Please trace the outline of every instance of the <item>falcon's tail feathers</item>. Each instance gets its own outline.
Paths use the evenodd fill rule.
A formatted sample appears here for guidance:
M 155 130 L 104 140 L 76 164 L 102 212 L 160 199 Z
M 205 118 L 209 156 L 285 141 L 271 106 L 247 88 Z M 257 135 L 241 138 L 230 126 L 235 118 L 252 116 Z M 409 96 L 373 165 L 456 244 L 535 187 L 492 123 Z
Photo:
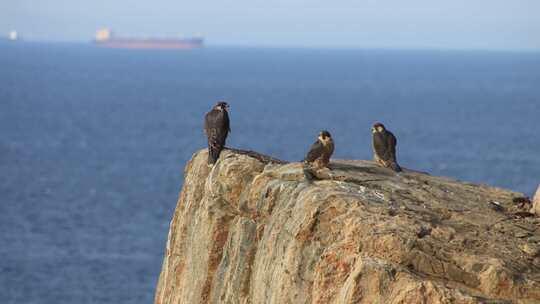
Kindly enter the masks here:
M 315 173 L 309 164 L 310 163 L 304 162 L 303 167 L 303 171 L 305 178 L 308 182 L 318 179 L 315 174 Z
M 390 164 L 390 168 L 394 171 L 396 172 L 400 172 L 402 171 L 401 167 L 396 163 L 398 162 L 393 162 Z
M 208 151 L 208 164 L 211 165 L 216 164 L 214 163 L 218 160 L 221 150 L 221 149 L 209 148 Z

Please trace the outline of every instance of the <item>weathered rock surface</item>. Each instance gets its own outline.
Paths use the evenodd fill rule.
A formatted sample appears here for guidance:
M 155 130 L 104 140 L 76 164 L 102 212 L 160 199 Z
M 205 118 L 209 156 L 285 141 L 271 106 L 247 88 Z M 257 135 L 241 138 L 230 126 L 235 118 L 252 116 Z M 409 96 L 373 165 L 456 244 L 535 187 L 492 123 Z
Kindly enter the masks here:
M 536 215 L 540 216 L 540 184 L 534 196 L 533 201 L 533 205 L 531 211 L 531 212 L 536 214 Z
M 213 168 L 207 166 L 207 151 L 203 150 L 195 154 L 185 169 L 185 182 L 170 227 L 165 257 L 155 297 L 155 304 L 184 303 L 471 303 L 540 303 L 540 218 L 531 216 L 514 201 L 523 194 L 502 189 L 456 181 L 404 169 L 400 174 L 378 167 L 371 161 L 332 161 L 332 171 L 324 170 L 318 173 L 322 180 L 309 183 L 304 181 L 300 163 L 277 164 L 268 158 L 256 158 L 248 154 L 225 150 Z

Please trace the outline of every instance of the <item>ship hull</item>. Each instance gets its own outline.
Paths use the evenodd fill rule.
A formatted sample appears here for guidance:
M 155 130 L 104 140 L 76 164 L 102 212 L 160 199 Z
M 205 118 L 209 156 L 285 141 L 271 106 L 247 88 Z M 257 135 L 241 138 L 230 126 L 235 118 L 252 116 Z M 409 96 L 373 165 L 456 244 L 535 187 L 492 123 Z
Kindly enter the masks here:
M 199 39 L 185 40 L 148 40 L 114 39 L 103 41 L 94 41 L 95 44 L 100 47 L 113 48 L 136 49 L 195 49 L 203 47 L 203 41 Z

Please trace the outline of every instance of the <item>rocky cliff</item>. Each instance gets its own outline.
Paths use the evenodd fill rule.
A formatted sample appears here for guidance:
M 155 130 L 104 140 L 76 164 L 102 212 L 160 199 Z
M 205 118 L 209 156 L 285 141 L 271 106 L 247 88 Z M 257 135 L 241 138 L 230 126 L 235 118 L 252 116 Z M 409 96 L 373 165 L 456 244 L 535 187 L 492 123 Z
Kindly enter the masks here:
M 533 202 L 533 206 L 530 211 L 530 212 L 534 213 L 539 216 L 540 216 L 540 184 L 534 196 Z
M 372 161 L 332 161 L 330 170 L 319 171 L 320 181 L 305 182 L 299 163 L 285 163 L 253 153 L 225 150 L 214 167 L 208 167 L 206 149 L 195 154 L 185 168 L 185 180 L 170 227 L 164 260 L 155 297 L 155 304 L 184 303 L 487 303 L 540 303 L 540 220 L 526 211 L 531 209 L 530 202 L 521 194 L 502 189 L 462 182 L 408 170 L 398 174 L 376 166 Z

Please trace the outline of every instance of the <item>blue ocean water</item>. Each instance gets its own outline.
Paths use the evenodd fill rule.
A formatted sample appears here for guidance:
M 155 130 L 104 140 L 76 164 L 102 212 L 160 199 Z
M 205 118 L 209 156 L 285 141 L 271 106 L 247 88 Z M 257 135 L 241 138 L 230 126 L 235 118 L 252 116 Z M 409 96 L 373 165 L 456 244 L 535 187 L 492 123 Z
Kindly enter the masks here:
M 370 125 L 382 121 L 398 137 L 398 158 L 402 166 L 454 178 L 506 187 L 531 195 L 540 181 L 540 53 L 458 51 L 338 50 L 217 48 L 190 51 L 124 50 L 102 49 L 82 44 L 0 43 L 0 303 L 151 303 L 161 265 L 168 227 L 182 183 L 183 167 L 193 152 L 205 146 L 201 119 L 217 99 L 229 101 L 232 124 L 229 146 L 254 150 L 287 160 L 300 160 L 320 129 L 329 129 L 336 142 L 335 158 L 371 159 Z

